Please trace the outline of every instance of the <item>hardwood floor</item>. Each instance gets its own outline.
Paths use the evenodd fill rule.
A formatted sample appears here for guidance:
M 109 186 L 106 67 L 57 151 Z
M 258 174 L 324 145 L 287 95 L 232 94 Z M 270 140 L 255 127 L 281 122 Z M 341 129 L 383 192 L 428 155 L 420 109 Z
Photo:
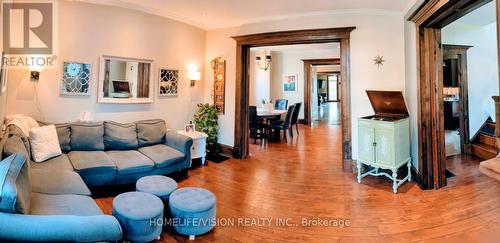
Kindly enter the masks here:
M 402 185 L 397 194 L 393 194 L 388 179 L 368 177 L 364 178 L 362 184 L 357 183 L 355 175 L 342 172 L 340 126 L 324 124 L 314 129 L 302 126 L 300 130 L 300 136 L 296 136 L 287 143 L 250 145 L 251 157 L 244 160 L 229 160 L 220 164 L 210 163 L 203 167 L 198 166 L 190 171 L 187 178 L 179 182 L 179 187 L 192 186 L 203 187 L 213 192 L 217 197 L 217 217 L 229 219 L 242 218 L 256 219 L 267 218 L 272 219 L 271 226 L 216 226 L 214 230 L 204 235 L 196 237 L 196 242 L 254 242 L 258 241 L 275 242 L 371 242 L 377 241 L 392 242 L 431 241 L 437 242 L 462 240 L 475 241 L 493 239 L 499 235 L 490 232 L 500 232 L 500 183 L 483 175 L 478 172 L 478 159 L 470 157 L 461 158 L 457 157 L 448 160 L 448 167 L 456 176 L 448 180 L 448 186 L 439 190 L 423 191 L 413 182 Z M 302 219 L 319 219 L 341 219 L 349 221 L 349 226 L 342 227 L 312 226 L 302 226 Z M 187 241 L 186 237 L 167 232 L 162 235 L 162 242 Z M 110 213 L 112 198 L 105 198 L 96 200 L 105 213 Z M 284 219 L 289 218 L 289 222 L 299 226 L 278 226 L 274 224 L 278 218 Z

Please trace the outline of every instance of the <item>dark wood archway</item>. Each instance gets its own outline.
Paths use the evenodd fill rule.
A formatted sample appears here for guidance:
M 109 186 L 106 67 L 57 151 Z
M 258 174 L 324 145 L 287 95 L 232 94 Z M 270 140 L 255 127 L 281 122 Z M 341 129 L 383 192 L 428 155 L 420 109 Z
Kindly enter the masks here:
M 345 85 L 348 89 L 350 85 L 350 34 L 356 27 L 340 28 L 316 29 L 287 31 L 255 34 L 231 37 L 236 41 L 236 77 L 235 120 L 234 155 L 237 158 L 244 158 L 248 156 L 249 152 L 248 137 L 249 139 L 248 124 L 249 88 L 249 76 L 248 72 L 250 51 L 251 47 L 300 44 L 327 43 L 336 42 L 340 42 L 341 68 L 341 75 Z M 350 94 L 348 91 L 343 97 L 346 102 L 346 107 L 341 107 L 345 117 L 342 117 L 343 151 L 343 168 L 346 170 L 351 170 L 352 162 L 351 128 L 350 105 Z
M 446 178 L 445 174 L 446 166 L 444 139 L 443 102 L 443 72 L 442 61 L 443 53 L 441 39 L 441 29 L 461 17 L 493 0 L 458 0 L 454 1 L 444 0 L 428 0 L 408 19 L 416 24 L 417 34 L 417 44 L 418 86 L 417 85 L 418 98 L 418 172 L 416 180 L 423 189 L 437 189 L 446 186 Z M 497 0 L 497 20 L 498 18 L 498 8 L 499 0 Z

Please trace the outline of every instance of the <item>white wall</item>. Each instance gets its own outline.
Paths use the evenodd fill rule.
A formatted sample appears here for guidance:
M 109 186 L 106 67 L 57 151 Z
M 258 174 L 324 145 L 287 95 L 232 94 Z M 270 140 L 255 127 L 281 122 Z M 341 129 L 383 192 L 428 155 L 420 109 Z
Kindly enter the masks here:
M 304 104 L 304 90 L 305 86 L 304 75 L 304 64 L 303 59 L 340 58 L 340 52 L 338 49 L 318 50 L 310 49 L 312 50 L 289 50 L 273 52 L 274 54 L 271 84 L 271 97 L 273 100 L 280 99 L 287 99 L 289 105 L 300 102 Z M 282 79 L 283 75 L 297 75 L 297 92 L 283 92 L 282 87 Z M 303 105 L 299 115 L 299 119 L 304 119 L 304 112 Z M 312 97 L 317 97 L 313 95 Z
M 249 72 L 250 79 L 249 83 L 250 89 L 249 105 L 253 106 L 262 107 L 262 100 L 269 102 L 271 98 L 271 72 L 273 65 L 271 62 L 270 68 L 266 70 L 259 68 L 255 60 L 257 56 L 261 56 L 263 61 L 266 55 L 260 51 L 251 51 L 250 56 L 250 63 Z
M 469 133 L 470 137 L 474 136 L 488 117 L 491 116 L 494 120 L 494 103 L 491 97 L 499 95 L 498 64 L 497 51 L 496 22 L 491 23 L 484 26 L 470 25 L 466 23 L 459 22 L 455 22 L 442 29 L 442 44 L 468 45 L 472 46 L 467 52 L 468 93 L 469 105 L 469 123 L 470 129 Z
M 59 1 L 59 32 L 58 41 L 59 47 L 58 59 L 60 67 L 56 69 L 42 71 L 38 84 L 29 81 L 29 70 L 10 71 L 7 107 L 7 114 L 23 113 L 39 119 L 55 122 L 73 121 L 77 119 L 80 113 L 84 111 L 90 111 L 96 120 L 110 119 L 120 121 L 132 121 L 141 119 L 156 118 L 166 119 L 170 127 L 178 129 L 192 119 L 196 103 L 203 102 L 203 87 L 201 82 L 191 89 L 187 75 L 187 69 L 190 63 L 198 66 L 200 70 L 204 70 L 205 38 L 206 31 L 195 27 L 169 19 L 140 12 L 120 8 L 89 4 L 72 1 Z M 155 61 L 152 71 L 153 80 L 157 79 L 159 67 L 179 68 L 180 72 L 180 80 L 179 95 L 175 97 L 161 98 L 154 94 L 155 102 L 151 104 L 136 104 L 128 105 L 106 104 L 97 104 L 97 90 L 99 59 L 100 55 L 109 55 L 151 59 Z M 63 97 L 59 95 L 59 90 L 62 61 L 78 61 L 92 64 L 91 97 Z M 154 80 L 155 91 L 157 91 L 157 83 Z M 40 106 L 41 116 L 36 107 Z
M 226 99 L 228 110 L 220 119 L 221 131 L 219 142 L 232 146 L 234 142 L 234 110 L 235 94 L 234 90 L 235 84 L 235 54 L 236 48 L 235 41 L 229 37 L 246 34 L 291 30 L 356 26 L 351 35 L 351 100 L 353 157 L 357 159 L 357 117 L 373 114 L 370 104 L 365 92 L 366 89 L 394 90 L 404 90 L 405 85 L 404 48 L 404 25 L 403 16 L 399 14 L 377 11 L 357 11 L 351 13 L 304 17 L 292 19 L 272 21 L 247 25 L 239 27 L 214 30 L 208 31 L 206 49 L 206 63 L 218 56 L 222 56 L 227 62 L 227 74 Z M 386 61 L 382 67 L 377 67 L 372 60 L 376 55 L 382 55 Z M 205 93 L 209 94 L 213 80 L 207 79 Z M 206 75 L 211 73 L 210 68 L 206 68 Z M 205 95 L 206 99 L 210 101 L 210 95 Z

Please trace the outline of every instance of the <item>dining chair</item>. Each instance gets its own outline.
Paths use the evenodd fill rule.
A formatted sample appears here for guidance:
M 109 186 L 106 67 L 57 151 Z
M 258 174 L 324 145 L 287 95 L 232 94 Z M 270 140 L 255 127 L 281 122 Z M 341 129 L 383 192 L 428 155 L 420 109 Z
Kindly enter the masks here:
M 295 108 L 294 109 L 291 120 L 291 127 L 293 128 L 294 124 L 296 129 L 297 135 L 299 135 L 298 122 L 298 118 L 300 111 L 302 103 L 300 102 L 299 102 L 295 104 Z M 293 132 L 292 133 L 293 135 Z
M 288 106 L 288 100 L 286 99 L 277 99 L 275 102 L 275 107 L 273 107 L 277 110 L 287 110 Z
M 257 139 L 263 140 L 266 139 L 267 135 L 267 131 L 269 127 L 268 125 L 260 122 L 260 119 L 257 114 L 257 107 L 255 106 L 249 106 L 249 121 L 250 137 L 254 139 L 254 143 L 256 143 Z
M 281 120 L 273 123 L 271 124 L 270 129 L 275 132 L 277 131 L 279 135 L 282 129 L 283 130 L 285 142 L 289 142 L 287 140 L 287 136 L 286 134 L 288 130 L 290 136 L 293 138 L 293 135 L 291 127 L 291 120 L 293 112 L 295 108 L 295 105 L 291 105 L 290 107 L 289 105 L 285 118 L 285 120 Z

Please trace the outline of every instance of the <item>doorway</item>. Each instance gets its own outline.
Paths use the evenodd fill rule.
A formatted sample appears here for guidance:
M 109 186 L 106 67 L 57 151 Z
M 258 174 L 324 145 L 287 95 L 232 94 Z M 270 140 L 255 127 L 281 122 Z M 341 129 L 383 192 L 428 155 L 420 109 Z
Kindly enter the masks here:
M 345 83 L 342 87 L 342 98 L 341 102 L 342 112 L 342 147 L 343 169 L 346 171 L 352 171 L 351 119 L 350 110 L 350 94 L 349 90 L 350 76 L 350 34 L 356 27 L 347 27 L 345 28 L 336 28 L 289 31 L 276 32 L 256 34 L 232 37 L 236 40 L 236 82 L 235 113 L 235 129 L 234 156 L 237 158 L 244 158 L 248 156 L 249 152 L 249 116 L 248 112 L 249 104 L 249 80 L 248 71 L 250 59 L 250 47 L 280 45 L 323 43 L 340 42 L 340 48 L 342 79 Z M 310 91 L 304 98 L 305 103 L 311 100 Z
M 422 189 L 437 189 L 446 186 L 446 166 L 444 120 L 443 112 L 443 64 L 442 28 L 493 0 L 459 0 L 455 1 L 441 0 L 427 1 L 415 11 L 409 20 L 415 23 L 417 31 L 417 54 L 418 86 L 417 84 L 418 100 L 418 168 L 417 181 Z M 497 0 L 496 12 L 498 19 L 498 14 L 500 10 Z M 500 131 L 498 121 L 496 124 L 496 130 Z M 498 22 L 494 25 L 498 30 Z M 498 46 L 498 37 L 495 44 Z M 495 91 L 498 92 L 498 86 Z M 496 59 L 498 62 L 498 55 Z

